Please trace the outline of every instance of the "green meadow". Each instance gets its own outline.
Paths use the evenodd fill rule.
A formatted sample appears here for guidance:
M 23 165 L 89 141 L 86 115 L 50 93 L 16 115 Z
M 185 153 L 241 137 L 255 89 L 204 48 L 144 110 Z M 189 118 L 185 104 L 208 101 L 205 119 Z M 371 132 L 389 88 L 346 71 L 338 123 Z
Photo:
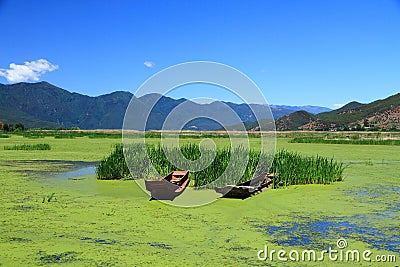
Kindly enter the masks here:
M 132 180 L 97 180 L 94 174 L 66 177 L 59 174 L 94 165 L 109 155 L 120 140 L 112 136 L 81 136 L 70 138 L 57 138 L 51 135 L 35 138 L 19 135 L 11 135 L 7 138 L 0 138 L 0 266 L 42 266 L 60 264 L 64 266 L 291 266 L 396 266 L 400 260 L 400 147 L 395 145 L 339 144 L 311 143 L 291 143 L 292 138 L 277 138 L 277 148 L 307 156 L 320 156 L 334 159 L 344 164 L 343 181 L 327 184 L 292 185 L 269 190 L 245 200 L 229 199 L 219 199 L 211 204 L 194 208 L 179 208 L 156 201 L 149 201 L 150 197 Z M 391 262 L 330 260 L 326 255 L 323 263 L 316 261 L 287 262 L 278 260 L 275 254 L 273 259 L 258 260 L 257 254 L 267 246 L 269 250 L 301 251 L 312 248 L 318 253 L 330 247 L 337 250 L 336 243 L 339 238 L 347 240 L 347 249 L 363 251 L 370 250 L 372 261 L 378 255 L 396 257 L 397 263 Z M 38 144 L 48 144 L 51 150 L 8 150 L 3 147 L 34 147 Z M 218 148 L 229 144 L 228 138 L 214 138 Z M 183 142 L 199 142 L 198 138 L 186 137 Z M 258 140 L 254 136 L 249 143 L 257 144 Z

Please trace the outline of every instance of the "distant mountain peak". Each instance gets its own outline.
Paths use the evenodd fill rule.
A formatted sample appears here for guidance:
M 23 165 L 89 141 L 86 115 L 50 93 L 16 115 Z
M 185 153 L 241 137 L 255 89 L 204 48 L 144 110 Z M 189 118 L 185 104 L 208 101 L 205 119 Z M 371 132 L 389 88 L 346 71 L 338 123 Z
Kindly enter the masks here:
M 365 105 L 365 104 L 360 103 L 355 101 L 351 101 L 353 102 L 350 102 L 342 107 L 336 110 L 338 114 L 339 113 L 346 112 L 350 110 L 354 110 L 361 107 Z
M 328 112 L 332 110 L 332 109 L 325 107 L 309 105 L 302 106 L 298 106 L 280 105 L 270 105 L 271 108 L 282 109 L 288 109 L 294 111 L 292 112 L 297 111 L 304 110 L 310 113 L 315 114 L 321 113 L 324 112 Z
M 316 115 L 310 113 L 304 110 L 300 110 L 292 113 L 276 120 L 276 129 L 279 130 L 297 130 L 302 126 L 305 124 L 309 123 L 316 119 Z

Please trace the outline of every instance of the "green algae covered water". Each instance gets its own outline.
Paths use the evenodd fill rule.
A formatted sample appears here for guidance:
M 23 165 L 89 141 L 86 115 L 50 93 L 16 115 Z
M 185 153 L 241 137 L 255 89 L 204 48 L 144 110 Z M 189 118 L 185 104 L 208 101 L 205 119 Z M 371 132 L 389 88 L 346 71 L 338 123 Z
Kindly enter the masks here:
M 60 264 L 66 266 L 292 266 L 342 265 L 347 266 L 396 266 L 400 260 L 400 201 L 400 148 L 393 146 L 302 144 L 288 143 L 287 139 L 278 139 L 278 147 L 310 155 L 332 157 L 347 164 L 343 181 L 329 185 L 303 185 L 271 190 L 245 200 L 221 199 L 209 205 L 195 208 L 180 208 L 149 200 L 149 196 L 139 188 L 135 181 L 97 181 L 93 173 L 96 163 L 110 152 L 116 139 L 90 139 L 85 137 L 72 139 L 56 139 L 47 137 L 39 141 L 49 143 L 53 149 L 46 151 L 0 151 L 0 266 L 42 266 Z M 322 261 L 296 259 L 296 253 L 290 254 L 295 260 L 289 258 L 290 251 L 297 250 L 300 254 L 305 250 L 315 250 L 318 255 L 331 247 L 346 254 L 347 250 L 371 251 L 370 260 L 348 261 L 338 258 L 333 261 L 327 255 Z M 36 141 L 12 135 L 9 139 L 0 139 L 0 147 Z M 277 258 L 277 254 L 269 255 L 272 249 L 286 251 L 286 262 Z M 346 247 L 338 249 L 338 239 L 346 241 Z M 385 257 L 386 262 L 376 262 L 376 255 Z M 267 246 L 268 257 L 264 257 Z

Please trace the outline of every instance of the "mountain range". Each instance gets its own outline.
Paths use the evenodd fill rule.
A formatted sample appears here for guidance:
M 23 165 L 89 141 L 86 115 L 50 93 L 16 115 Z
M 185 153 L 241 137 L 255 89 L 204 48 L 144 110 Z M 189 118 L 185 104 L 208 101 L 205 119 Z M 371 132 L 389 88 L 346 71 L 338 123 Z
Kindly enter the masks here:
M 317 114 L 312 114 L 306 111 L 297 111 L 288 115 L 286 115 L 276 120 L 276 129 L 279 130 L 361 130 L 365 129 L 376 130 L 400 130 L 400 92 L 384 99 L 371 102 L 372 103 L 364 104 L 354 101 L 349 103 L 338 109 L 328 112 L 324 112 Z
M 344 130 L 365 129 L 382 130 L 400 129 L 400 93 L 389 97 L 366 104 L 353 101 L 336 110 L 331 110 L 325 107 L 311 106 L 269 105 L 273 118 L 266 105 L 257 104 L 241 104 L 219 101 L 206 104 L 197 103 L 183 98 L 175 99 L 154 93 L 136 97 L 132 93 L 124 91 L 116 91 L 112 93 L 93 97 L 77 93 L 70 92 L 46 82 L 32 83 L 0 84 L 0 122 L 11 123 L 22 123 L 28 128 L 67 128 L 77 127 L 81 129 L 121 129 L 128 104 L 132 102 L 137 109 L 133 115 L 138 120 L 146 121 L 145 130 L 174 129 L 181 129 L 196 130 L 216 130 L 221 129 L 223 125 L 231 130 L 239 130 L 243 122 L 247 130 L 270 129 L 266 127 L 275 119 L 276 130 Z M 179 110 L 170 124 L 166 128 L 162 126 L 170 113 L 179 108 Z M 147 109 L 155 103 L 149 114 L 148 118 L 140 118 L 142 111 Z M 229 110 L 234 111 L 235 117 L 230 114 Z M 259 119 L 257 123 L 255 113 Z M 197 118 L 192 120 L 187 118 Z M 207 119 L 209 117 L 215 120 Z
M 254 111 L 259 118 L 271 120 L 271 116 L 264 105 L 256 104 L 240 104 L 217 101 L 207 104 L 201 104 L 184 99 L 176 99 L 155 94 L 150 94 L 135 98 L 132 93 L 124 91 L 117 91 L 109 94 L 93 97 L 77 93 L 70 92 L 46 82 L 32 83 L 0 84 L 0 121 L 8 123 L 22 123 L 28 128 L 65 128 L 78 127 L 82 129 L 121 129 L 126 109 L 131 99 L 144 106 L 154 103 L 154 99 L 160 99 L 152 110 L 146 124 L 146 130 L 157 130 L 162 128 L 163 123 L 170 112 L 180 104 L 185 103 L 183 114 L 188 115 L 197 113 L 201 111 L 212 117 L 218 118 L 221 124 L 206 118 L 200 118 L 190 121 L 185 125 L 184 129 L 201 130 L 213 130 L 221 128 L 221 125 L 230 125 L 236 122 L 225 113 L 226 106 L 230 107 L 244 123 L 251 123 L 255 121 Z M 270 105 L 272 114 L 275 119 L 288 115 L 296 111 L 303 110 L 314 114 L 331 110 L 327 108 L 315 106 L 296 106 Z

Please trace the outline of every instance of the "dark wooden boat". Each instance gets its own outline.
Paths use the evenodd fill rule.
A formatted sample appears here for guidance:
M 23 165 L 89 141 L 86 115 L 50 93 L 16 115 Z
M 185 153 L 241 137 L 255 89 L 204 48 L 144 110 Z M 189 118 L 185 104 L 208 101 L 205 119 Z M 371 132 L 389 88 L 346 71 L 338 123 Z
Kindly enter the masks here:
M 152 199 L 163 200 L 173 200 L 183 192 L 189 184 L 188 173 L 190 172 L 186 171 L 173 171 L 163 178 L 158 180 L 145 180 L 146 191 L 147 190 L 151 192 Z
M 251 196 L 262 192 L 271 187 L 273 175 L 269 174 L 265 176 L 260 176 L 254 179 L 235 185 L 228 185 L 221 187 L 216 187 L 215 190 L 217 193 L 221 193 L 223 198 L 230 198 L 245 199 Z

